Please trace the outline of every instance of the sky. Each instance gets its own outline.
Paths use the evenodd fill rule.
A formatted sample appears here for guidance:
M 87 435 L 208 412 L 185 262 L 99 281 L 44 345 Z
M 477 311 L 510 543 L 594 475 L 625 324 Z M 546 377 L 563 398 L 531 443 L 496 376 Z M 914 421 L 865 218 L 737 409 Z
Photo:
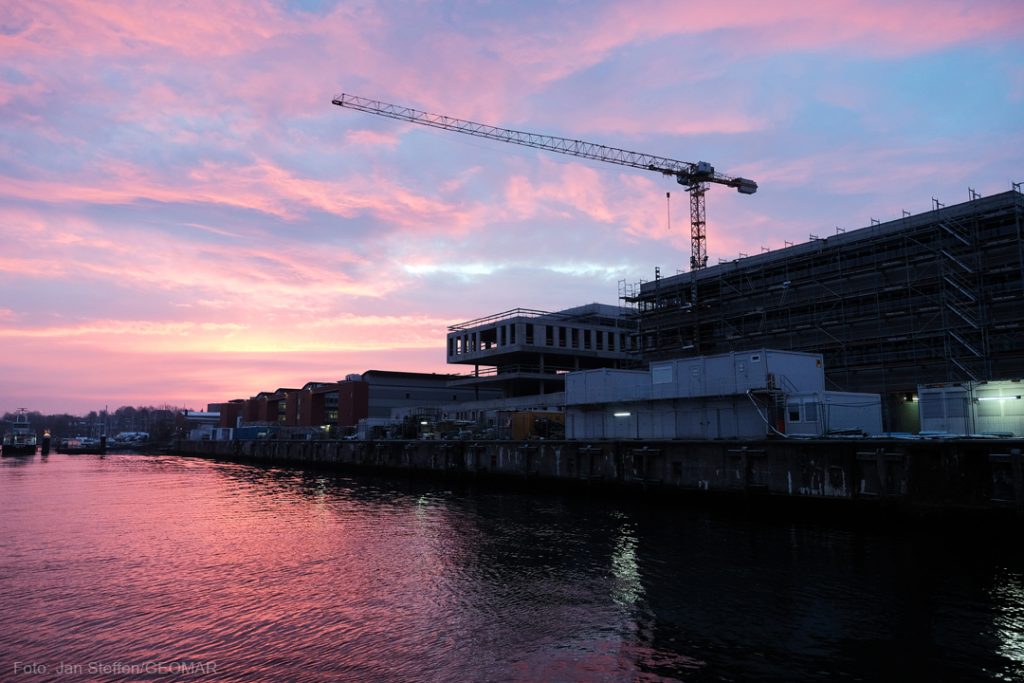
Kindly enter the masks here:
M 445 365 L 447 326 L 518 307 L 552 311 L 592 302 L 617 303 L 621 286 L 689 268 L 688 198 L 681 186 L 658 174 L 417 126 L 331 105 L 335 95 L 348 93 L 507 128 L 577 139 L 690 162 L 709 161 L 721 173 L 755 179 L 760 189 L 749 197 L 717 185 L 706 195 L 709 264 L 932 209 L 933 198 L 946 205 L 1005 191 L 1024 179 L 1024 4 L 1018 0 L 614 1 L 193 0 L 189 2 L 5 0 L 0 6 L 0 410 L 82 413 L 129 404 L 193 407 L 368 371 L 467 372 L 471 367 Z

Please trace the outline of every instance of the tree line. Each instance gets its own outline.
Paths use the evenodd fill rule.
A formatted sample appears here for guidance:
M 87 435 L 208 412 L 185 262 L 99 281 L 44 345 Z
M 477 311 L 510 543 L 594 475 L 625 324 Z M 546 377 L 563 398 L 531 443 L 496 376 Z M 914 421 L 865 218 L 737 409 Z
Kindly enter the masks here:
M 40 438 L 47 430 L 53 438 L 81 436 L 99 437 L 104 435 L 113 436 L 121 432 L 148 432 L 151 440 L 163 440 L 172 438 L 176 431 L 176 417 L 186 408 L 146 406 L 142 407 L 122 406 L 113 411 L 90 411 L 87 415 L 53 414 L 46 414 L 36 411 L 30 411 L 26 414 L 31 425 Z M 12 423 L 18 413 L 8 412 L 3 415 L 4 423 Z

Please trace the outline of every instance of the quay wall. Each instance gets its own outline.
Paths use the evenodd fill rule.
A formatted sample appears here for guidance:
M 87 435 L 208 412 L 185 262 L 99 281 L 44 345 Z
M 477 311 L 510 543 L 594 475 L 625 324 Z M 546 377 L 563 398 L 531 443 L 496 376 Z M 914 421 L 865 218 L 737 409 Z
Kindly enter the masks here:
M 646 492 L 755 497 L 790 500 L 840 501 L 926 513 L 949 511 L 989 511 L 1020 518 L 1024 516 L 1024 439 L 900 440 L 818 440 L 706 441 L 413 441 L 391 440 L 361 441 L 181 441 L 176 448 L 178 454 L 233 460 L 316 466 L 377 472 L 430 474 L 447 477 L 479 477 L 550 484 L 565 488 L 580 485 Z

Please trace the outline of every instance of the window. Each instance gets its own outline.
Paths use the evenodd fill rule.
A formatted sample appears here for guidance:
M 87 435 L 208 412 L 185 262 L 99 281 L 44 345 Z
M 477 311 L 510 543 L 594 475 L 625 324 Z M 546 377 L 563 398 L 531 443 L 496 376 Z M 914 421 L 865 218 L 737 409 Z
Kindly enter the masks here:
M 966 413 L 966 398 L 962 396 L 947 396 L 945 401 L 946 403 L 946 413 L 947 417 L 965 417 Z
M 654 365 L 651 367 L 652 381 L 653 384 L 667 384 L 673 382 L 673 369 L 671 364 L 665 364 L 663 365 Z
M 795 403 L 791 403 L 787 405 L 788 421 L 793 423 L 800 422 L 800 408 L 799 404 Z
M 941 419 L 945 417 L 944 408 L 944 401 L 941 394 L 927 393 L 921 395 L 919 400 L 920 414 L 921 418 L 928 419 Z

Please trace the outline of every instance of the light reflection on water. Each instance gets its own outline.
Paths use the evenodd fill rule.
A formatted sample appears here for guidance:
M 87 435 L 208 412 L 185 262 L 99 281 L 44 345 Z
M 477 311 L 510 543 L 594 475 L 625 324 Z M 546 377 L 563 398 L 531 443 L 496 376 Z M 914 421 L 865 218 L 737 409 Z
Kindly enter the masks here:
M 1017 680 L 1024 680 L 1024 573 L 1004 571 L 997 577 L 991 590 L 991 599 L 995 609 L 994 628 L 999 640 L 999 655 L 1016 664 L 1009 670 L 1018 674 Z M 1008 681 L 1015 680 L 1007 675 L 1003 679 Z
M 1024 677 L 1024 585 L 1020 553 L 988 553 L 947 539 L 765 522 L 672 507 L 338 476 L 320 471 L 263 468 L 174 457 L 53 455 L 0 460 L 0 680 L 98 680 L 95 675 L 56 675 L 59 663 L 215 662 L 215 680 L 481 681 L 784 680 L 919 678 L 1016 681 Z M 124 680 L 199 680 L 202 676 L 142 674 L 123 675 Z M 46 673 L 14 677 L 16 663 L 48 666 Z

